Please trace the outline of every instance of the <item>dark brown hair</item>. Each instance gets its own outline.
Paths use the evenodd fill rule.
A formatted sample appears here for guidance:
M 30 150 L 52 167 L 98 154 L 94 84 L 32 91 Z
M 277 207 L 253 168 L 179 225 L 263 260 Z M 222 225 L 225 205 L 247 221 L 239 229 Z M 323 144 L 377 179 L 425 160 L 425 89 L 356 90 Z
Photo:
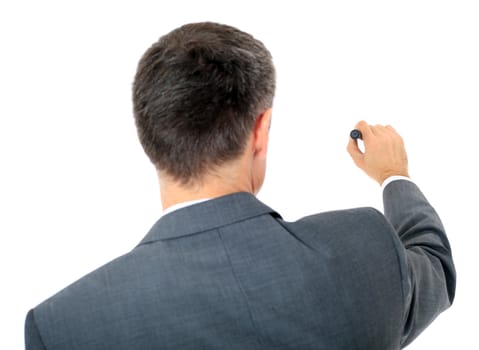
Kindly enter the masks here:
M 230 26 L 208 22 L 184 25 L 163 36 L 147 50 L 139 62 L 133 85 L 133 102 L 135 119 L 140 141 L 151 162 L 159 169 L 183 184 L 188 184 L 197 180 L 210 168 L 236 158 L 243 152 L 249 135 L 252 131 L 257 115 L 272 106 L 275 90 L 275 71 L 271 55 L 262 43 L 249 34 Z

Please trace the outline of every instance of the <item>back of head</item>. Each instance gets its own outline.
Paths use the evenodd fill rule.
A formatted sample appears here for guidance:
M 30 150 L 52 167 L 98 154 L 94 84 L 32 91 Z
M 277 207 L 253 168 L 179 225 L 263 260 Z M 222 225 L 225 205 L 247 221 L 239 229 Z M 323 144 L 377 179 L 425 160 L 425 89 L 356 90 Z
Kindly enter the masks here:
M 250 35 L 230 26 L 206 22 L 188 24 L 178 28 L 163 36 L 146 51 L 139 63 L 133 86 L 133 97 L 134 113 L 140 141 L 147 155 L 158 170 L 185 185 L 197 181 L 209 170 L 235 159 L 241 155 L 251 132 L 257 115 L 272 106 L 275 89 L 275 72 L 271 55 L 262 43 Z

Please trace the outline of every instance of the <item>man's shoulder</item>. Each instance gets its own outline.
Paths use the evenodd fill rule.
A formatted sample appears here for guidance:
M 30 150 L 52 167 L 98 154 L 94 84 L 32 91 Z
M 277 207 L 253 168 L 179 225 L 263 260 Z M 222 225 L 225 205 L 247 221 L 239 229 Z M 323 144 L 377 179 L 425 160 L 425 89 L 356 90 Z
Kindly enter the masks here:
M 371 249 L 371 242 L 375 242 L 374 246 L 381 249 L 400 249 L 400 243 L 394 229 L 384 215 L 378 210 L 372 207 L 361 207 L 356 208 L 324 212 L 303 217 L 295 221 L 291 222 L 282 221 L 282 224 L 285 228 L 313 246 L 323 246 L 327 245 L 334 249 L 342 249 L 349 246 L 359 249 L 366 253 Z
M 381 212 L 375 208 L 371 207 L 360 207 L 356 208 L 330 211 L 305 216 L 293 222 L 288 223 L 293 227 L 309 229 L 321 228 L 322 230 L 326 230 L 334 234 L 339 231 L 343 231 L 359 230 L 366 227 L 370 228 L 372 226 L 389 226 L 387 220 Z
M 95 299 L 95 296 L 100 295 L 104 291 L 106 287 L 110 286 L 112 282 L 111 278 L 113 270 L 122 270 L 126 273 L 129 273 L 124 268 L 131 265 L 130 261 L 133 259 L 134 250 L 125 254 L 118 256 L 81 276 L 36 306 L 35 310 L 49 310 L 50 312 L 64 304 L 72 306 L 76 304 L 74 303 Z
M 129 281 L 135 278 L 135 266 L 136 254 L 134 250 L 105 263 L 80 277 L 43 301 L 32 309 L 35 317 L 35 322 L 41 334 L 47 339 L 58 339 L 62 332 L 69 332 L 72 328 L 83 329 L 89 329 L 88 318 L 83 315 L 102 314 L 105 308 L 111 308 L 112 301 L 121 300 L 121 295 L 130 293 Z

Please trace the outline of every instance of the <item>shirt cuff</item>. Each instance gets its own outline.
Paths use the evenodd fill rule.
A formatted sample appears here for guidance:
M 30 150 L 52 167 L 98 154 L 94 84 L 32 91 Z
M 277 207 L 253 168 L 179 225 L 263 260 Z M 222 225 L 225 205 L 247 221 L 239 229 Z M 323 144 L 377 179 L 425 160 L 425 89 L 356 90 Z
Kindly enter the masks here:
M 412 182 L 412 181 L 409 177 L 403 176 L 391 176 L 387 178 L 383 181 L 383 182 L 381 186 L 382 188 L 382 190 L 384 190 L 386 186 L 392 182 L 400 180 L 404 180 Z

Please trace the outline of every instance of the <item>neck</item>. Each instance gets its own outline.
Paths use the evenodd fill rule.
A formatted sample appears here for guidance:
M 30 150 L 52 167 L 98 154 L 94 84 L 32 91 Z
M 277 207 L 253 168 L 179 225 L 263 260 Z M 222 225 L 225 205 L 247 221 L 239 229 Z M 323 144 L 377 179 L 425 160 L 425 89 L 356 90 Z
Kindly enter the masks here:
M 244 181 L 249 177 L 243 176 L 239 176 L 238 173 L 230 172 L 217 173 L 204 176 L 201 180 L 190 185 L 184 185 L 168 177 L 163 175 L 159 172 L 160 191 L 163 210 L 180 203 L 202 199 L 207 199 L 219 197 L 233 193 L 240 192 L 256 193 L 250 181 Z

